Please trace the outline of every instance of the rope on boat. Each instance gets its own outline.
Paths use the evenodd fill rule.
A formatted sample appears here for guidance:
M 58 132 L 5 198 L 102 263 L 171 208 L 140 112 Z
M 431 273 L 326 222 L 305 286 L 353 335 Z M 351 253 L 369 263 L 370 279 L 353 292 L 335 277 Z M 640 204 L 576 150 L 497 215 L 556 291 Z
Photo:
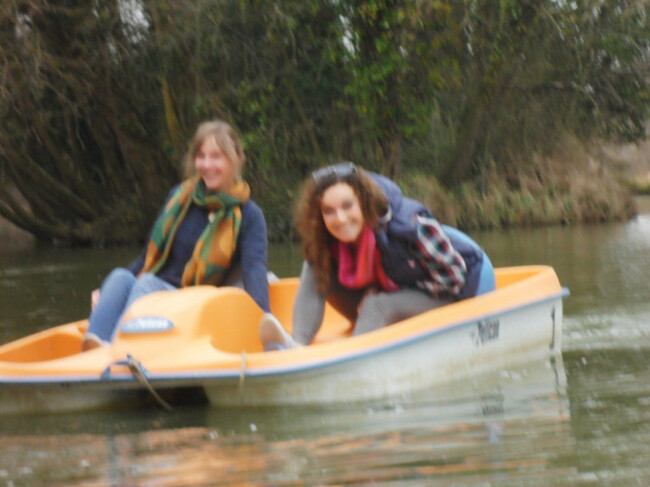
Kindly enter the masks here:
M 239 382 L 239 387 L 238 387 L 240 403 L 243 403 L 243 398 L 245 381 L 246 371 L 246 351 L 242 349 L 241 356 L 241 362 Z
M 166 410 L 171 411 L 172 409 L 171 405 L 162 398 L 155 390 L 147 378 L 145 370 L 141 363 L 128 353 L 126 364 L 134 377 L 139 383 L 147 388 L 152 395 Z
M 167 410 L 171 411 L 172 407 L 157 393 L 147 378 L 146 370 L 139 361 L 129 354 L 128 353 L 126 359 L 114 362 L 105 369 L 100 376 L 103 379 L 108 379 L 111 374 L 111 367 L 114 365 L 123 365 L 128 367 L 133 377 L 140 385 L 145 387 L 149 391 L 159 404 Z

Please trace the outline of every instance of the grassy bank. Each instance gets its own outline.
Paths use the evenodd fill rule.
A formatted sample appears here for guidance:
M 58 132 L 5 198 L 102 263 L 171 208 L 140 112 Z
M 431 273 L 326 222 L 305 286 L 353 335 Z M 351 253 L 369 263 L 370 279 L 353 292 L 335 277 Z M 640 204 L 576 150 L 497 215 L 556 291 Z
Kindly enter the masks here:
M 630 178 L 630 183 L 635 193 L 641 195 L 650 195 L 650 172 L 646 173 L 648 174 L 635 176 Z
M 4 219 L 0 217 L 0 251 L 19 250 L 17 249 L 31 248 L 35 243 L 34 237 L 30 234 L 18 228 Z
M 532 156 L 532 161 L 522 162 L 515 172 L 503 173 L 495 166 L 488 169 L 478 178 L 463 185 L 456 191 L 447 191 L 433 178 L 424 174 L 413 173 L 406 176 L 400 182 L 406 193 L 426 203 L 442 222 L 468 230 L 539 226 L 543 225 L 596 223 L 629 219 L 638 213 L 634 197 L 635 191 L 628 163 L 617 159 L 601 147 L 588 149 L 574 140 L 567 140 L 561 149 L 547 157 Z

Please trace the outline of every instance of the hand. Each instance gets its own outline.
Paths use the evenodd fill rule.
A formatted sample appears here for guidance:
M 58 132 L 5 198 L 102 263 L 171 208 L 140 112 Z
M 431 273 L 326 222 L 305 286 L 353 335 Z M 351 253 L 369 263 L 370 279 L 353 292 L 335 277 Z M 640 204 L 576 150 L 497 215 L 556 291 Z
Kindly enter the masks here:
M 95 310 L 94 309 L 98 302 L 100 297 L 100 289 L 96 289 L 92 291 L 91 296 L 91 310 Z

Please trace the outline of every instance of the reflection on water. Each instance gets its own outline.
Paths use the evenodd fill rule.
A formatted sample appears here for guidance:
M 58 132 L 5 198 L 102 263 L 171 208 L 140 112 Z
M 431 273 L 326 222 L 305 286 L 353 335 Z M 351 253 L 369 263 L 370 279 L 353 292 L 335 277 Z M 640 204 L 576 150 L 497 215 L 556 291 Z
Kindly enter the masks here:
M 102 279 L 113 267 L 128 264 L 137 253 L 138 249 L 119 249 L 101 250 L 79 249 L 55 249 L 46 247 L 23 252 L 17 251 L 0 255 L 0 341 L 5 342 L 44 328 L 85 318 L 90 310 L 90 292 L 100 285 Z
M 650 214 L 638 217 L 630 222 L 575 228 L 551 227 L 525 231 L 515 230 L 482 234 L 476 237 L 485 247 L 497 266 L 528 264 L 546 264 L 554 267 L 562 283 L 570 288 L 572 296 L 566 303 L 566 314 L 607 311 L 613 307 L 623 307 L 646 308 L 650 291 L 648 252 L 650 248 Z
M 487 249 L 497 266 L 532 264 L 546 264 L 554 267 L 563 285 L 570 289 L 571 294 L 564 304 L 565 320 L 563 350 L 607 347 L 612 348 L 647 348 L 650 343 L 650 279 L 650 214 L 644 214 L 629 222 L 576 228 L 549 227 L 527 231 L 516 230 L 483 234 L 476 237 Z
M 187 408 L 168 413 L 158 410 L 120 413 L 102 412 L 41 418 L 18 416 L 3 424 L 0 448 L 0 475 L 15 485 L 306 485 L 389 485 L 415 485 L 428 479 L 453 479 L 454 485 L 495 480 L 514 484 L 543 470 L 559 479 L 566 478 L 567 468 L 557 463 L 558 457 L 573 452 L 563 362 L 545 360 L 509 370 L 486 374 L 401 401 L 389 403 L 363 403 L 329 407 L 226 410 Z M 535 431 L 536 445 L 529 444 L 530 432 Z
M 186 407 L 169 413 L 161 410 L 87 413 L 39 418 L 19 416 L 2 422 L 0 450 L 0 480 L 10 485 L 145 485 L 168 486 L 211 485 L 283 486 L 298 485 L 422 485 L 489 486 L 646 485 L 650 475 L 648 438 L 649 428 L 648 351 L 634 356 L 606 351 L 587 355 L 568 353 L 568 361 L 542 361 L 457 383 L 453 390 L 435 390 L 403 402 L 353 404 L 328 408 L 297 408 L 226 410 Z
M 181 406 L 170 412 L 157 408 L 64 415 L 0 417 L 0 485 L 23 486 L 142 486 L 220 485 L 225 486 L 371 485 L 376 486 L 644 486 L 650 485 L 650 343 L 650 285 L 650 215 L 644 215 L 630 222 L 596 227 L 519 230 L 475 235 L 498 266 L 536 263 L 552 265 L 571 294 L 565 302 L 565 327 L 562 357 L 486 374 L 388 403 L 360 403 L 331 407 L 219 410 L 203 406 Z M 94 251 L 42 249 L 28 254 L 15 253 L 0 256 L 0 336 L 3 342 L 47 326 L 78 319 L 87 313 L 89 293 L 112 267 L 128 262 L 139 249 Z M 271 268 L 280 276 L 296 275 L 301 265 L 297 249 L 279 247 L 271 249 Z
M 645 350 L 607 350 L 577 351 L 564 354 L 567 371 L 571 415 L 571 432 L 584 453 L 576 456 L 578 468 L 596 478 L 612 482 L 595 485 L 650 485 L 650 410 L 650 349 L 646 346 Z

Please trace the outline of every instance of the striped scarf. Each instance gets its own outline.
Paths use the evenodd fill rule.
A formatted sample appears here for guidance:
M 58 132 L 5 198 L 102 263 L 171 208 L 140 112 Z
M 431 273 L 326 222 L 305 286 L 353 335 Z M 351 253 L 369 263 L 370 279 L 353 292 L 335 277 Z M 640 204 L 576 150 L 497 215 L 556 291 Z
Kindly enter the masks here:
M 157 273 L 163 266 L 170 252 L 176 233 L 190 206 L 193 203 L 210 211 L 210 220 L 197 242 L 191 258 L 185 266 L 181 282 L 182 287 L 201 284 L 219 284 L 230 267 L 230 261 L 235 250 L 237 238 L 241 225 L 241 206 L 246 203 L 250 195 L 250 188 L 246 182 L 238 181 L 227 193 L 207 191 L 202 179 L 198 176 L 183 182 L 169 200 L 164 210 L 155 223 L 145 256 L 145 262 L 142 272 Z

